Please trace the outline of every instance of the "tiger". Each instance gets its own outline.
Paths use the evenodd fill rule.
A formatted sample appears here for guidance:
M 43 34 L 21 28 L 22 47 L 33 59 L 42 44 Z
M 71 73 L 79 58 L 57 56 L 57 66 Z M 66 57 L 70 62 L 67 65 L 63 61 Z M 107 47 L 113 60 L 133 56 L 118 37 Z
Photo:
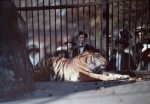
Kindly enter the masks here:
M 114 80 L 127 78 L 131 77 L 129 75 L 113 74 L 108 74 L 106 75 L 100 72 L 105 69 L 107 65 L 107 61 L 103 53 L 99 50 L 94 50 L 96 51 L 86 51 L 82 53 L 70 60 L 66 59 L 67 58 L 56 57 L 52 57 L 45 59 L 44 59 L 36 64 L 36 65 L 33 69 L 33 73 L 34 81 L 68 81 L 72 82 L 87 81 L 100 81 L 98 80 L 105 81 Z

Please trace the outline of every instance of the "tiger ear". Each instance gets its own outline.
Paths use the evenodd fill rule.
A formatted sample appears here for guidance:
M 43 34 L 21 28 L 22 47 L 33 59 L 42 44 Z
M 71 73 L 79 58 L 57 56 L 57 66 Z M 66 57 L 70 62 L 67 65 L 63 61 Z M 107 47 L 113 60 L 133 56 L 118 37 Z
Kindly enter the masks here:
M 84 55 L 89 54 L 89 51 L 86 50 L 86 51 L 82 53 Z

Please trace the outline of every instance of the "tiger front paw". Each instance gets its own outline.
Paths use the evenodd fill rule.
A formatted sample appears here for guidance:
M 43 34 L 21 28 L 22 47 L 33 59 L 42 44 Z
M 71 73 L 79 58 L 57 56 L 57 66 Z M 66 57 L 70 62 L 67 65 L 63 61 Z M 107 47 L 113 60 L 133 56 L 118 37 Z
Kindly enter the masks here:
M 122 75 L 121 79 L 129 79 L 131 77 L 128 75 Z
M 131 77 L 128 75 L 122 75 L 117 74 L 113 75 L 109 75 L 114 77 L 114 80 L 125 79 L 129 79 Z

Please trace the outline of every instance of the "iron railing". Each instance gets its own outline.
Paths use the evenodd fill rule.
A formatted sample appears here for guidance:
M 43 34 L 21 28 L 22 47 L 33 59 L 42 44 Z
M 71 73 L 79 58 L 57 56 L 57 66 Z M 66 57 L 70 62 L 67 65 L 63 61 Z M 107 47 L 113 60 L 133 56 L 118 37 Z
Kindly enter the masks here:
M 75 38 L 77 33 L 82 30 L 88 33 L 88 38 L 87 42 L 96 48 L 102 50 L 106 55 L 109 61 L 109 36 L 111 35 L 112 44 L 112 48 L 116 48 L 114 44 L 114 39 L 118 38 L 121 30 L 128 30 L 133 37 L 129 42 L 129 47 L 125 51 L 132 54 L 132 45 L 136 44 L 138 40 L 134 34 L 137 27 L 144 25 L 147 30 L 147 32 L 150 27 L 149 11 L 149 0 L 143 0 L 145 1 L 137 0 L 35 0 L 13 0 L 13 1 L 24 20 L 25 20 L 27 28 L 27 45 L 32 44 L 36 44 L 40 49 L 39 55 L 40 59 L 46 58 L 52 56 L 58 47 L 63 47 L 65 42 L 70 36 Z M 149 32 L 146 33 L 146 40 L 149 36 Z M 75 39 L 76 43 L 78 41 Z

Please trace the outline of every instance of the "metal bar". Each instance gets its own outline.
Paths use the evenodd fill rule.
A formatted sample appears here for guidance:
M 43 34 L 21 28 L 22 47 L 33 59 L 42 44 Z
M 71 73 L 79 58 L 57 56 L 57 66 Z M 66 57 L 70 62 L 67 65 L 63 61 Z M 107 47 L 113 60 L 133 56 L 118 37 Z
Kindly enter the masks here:
M 130 33 L 131 25 L 131 20 L 130 22 L 131 18 L 131 0 L 129 0 L 129 31 Z M 129 49 L 129 51 L 130 51 L 130 50 Z
M 87 22 L 89 23 L 89 43 L 91 46 L 91 41 L 90 37 L 91 31 L 90 22 Z M 89 21 L 90 21 L 91 17 L 90 19 L 90 12 L 91 6 L 89 6 Z M 89 1 L 90 3 L 90 0 Z
M 27 11 L 25 11 L 26 15 L 25 14 L 26 18 L 26 33 L 27 37 L 26 40 L 27 38 L 26 43 L 27 41 L 26 45 L 27 47 L 28 45 L 28 20 Z M 27 8 L 27 0 L 25 0 L 25 5 Z
M 54 13 L 55 17 L 55 49 L 57 49 L 57 33 L 56 29 L 57 31 L 56 22 L 56 8 L 55 11 L 55 15 Z M 56 0 L 55 1 L 55 7 L 56 5 Z
M 55 6 L 51 6 L 37 7 L 20 7 L 22 8 L 18 7 L 17 6 L 17 10 L 20 11 L 25 11 L 38 10 L 47 10 L 52 9 L 50 10 L 55 9 L 60 9 L 71 8 L 84 7 L 93 6 L 97 5 L 101 5 L 102 4 L 101 1 L 95 1 L 97 2 L 83 3 L 78 4 L 66 5 L 56 5 L 55 3 Z M 56 2 L 56 1 L 55 0 L 55 2 Z
M 102 50 L 102 33 L 103 35 L 102 31 L 103 27 L 102 29 L 102 17 L 103 19 L 102 11 L 100 13 L 100 18 L 101 16 L 100 21 L 101 21 L 100 24 L 101 22 L 100 27 L 101 25 L 100 29 L 101 27 L 100 31 L 101 29 L 100 35 L 101 33 L 100 42 L 100 50 Z M 101 9 L 102 10 L 102 6 Z
M 117 21 L 118 25 L 118 35 L 117 33 L 119 39 L 119 2 L 117 3 L 118 13 L 118 23 Z
M 21 9 L 21 0 L 19 0 L 19 6 Z M 20 14 L 21 16 L 21 12 L 20 10 Z
M 150 19 L 150 0 L 148 2 L 148 19 Z
M 142 2 L 142 6 L 141 13 L 142 14 L 141 17 L 141 28 L 143 24 L 143 0 L 140 2 Z
M 77 19 L 78 17 L 77 23 L 78 21 L 77 25 L 78 23 L 77 30 L 78 28 L 77 33 L 78 31 L 77 35 L 79 32 L 79 6 L 77 9 L 77 16 L 78 14 Z M 79 0 L 77 2 L 79 5 Z M 79 47 L 79 43 L 78 42 L 78 47 Z M 79 52 L 79 48 L 78 49 L 78 54 Z M 77 41 L 79 41 L 78 39 Z
M 111 16 L 112 20 L 112 27 L 111 29 L 112 33 L 111 40 L 112 50 L 114 48 L 113 45 L 113 2 L 112 4 L 112 18 Z
M 118 32 L 117 36 L 119 39 L 119 2 L 117 3 L 118 13 Z M 119 67 L 120 67 L 119 62 L 119 56 L 118 58 L 118 62 L 117 62 Z M 118 47 L 117 45 L 117 49 L 118 51 Z M 117 39 L 117 41 L 118 41 L 118 40 Z
M 82 6 L 83 10 L 83 30 L 85 33 L 85 8 L 83 7 Z M 84 0 L 83 0 L 83 4 L 84 2 Z
M 125 10 L 125 2 L 123 0 L 123 21 L 122 19 L 123 25 L 123 32 L 124 30 L 125 26 L 124 28 L 124 22 Z M 128 65 L 130 65 L 129 62 L 128 60 Z M 125 60 L 122 60 L 123 62 L 123 64 Z M 127 56 L 130 57 L 130 55 Z M 124 64 L 123 65 L 124 68 Z M 123 42 L 123 44 L 124 44 L 124 43 Z
M 131 0 L 129 0 L 129 32 L 130 34 L 131 23 L 130 25 L 131 15 Z M 130 49 L 131 45 L 130 46 L 131 42 L 129 40 L 129 54 L 131 52 L 130 50 L 131 48 Z M 131 57 L 129 55 L 129 60 L 128 64 L 130 65 L 130 61 Z M 130 35 L 129 38 L 130 40 Z M 130 68 L 130 70 L 131 70 L 131 69 Z
M 39 50 L 40 48 L 40 36 L 39 23 L 39 10 L 37 10 L 37 14 L 38 22 L 38 38 Z M 40 57 L 40 50 L 39 53 L 39 60 L 41 60 Z M 37 8 L 39 5 L 38 4 L 38 0 L 37 3 Z
M 124 22 L 125 10 L 125 2 L 123 2 L 123 31 L 124 29 Z
M 68 16 L 67 7 L 66 9 L 66 30 L 67 42 L 68 40 Z M 73 8 L 72 10 L 72 18 L 73 18 Z M 68 44 L 67 46 L 67 52 L 68 50 Z M 67 1 L 66 4 L 67 6 Z M 73 4 L 73 1 L 72 2 Z M 73 19 L 72 19 L 72 20 L 73 20 Z
M 146 23 L 147 23 L 146 28 L 147 29 L 147 40 L 146 43 L 147 43 L 147 48 L 148 48 L 148 38 L 149 38 L 149 32 L 150 32 L 150 29 L 147 28 L 150 26 L 150 0 L 148 1 L 149 2 L 148 4 L 148 11 L 147 11 L 147 22 Z M 148 62 L 146 64 L 147 67 L 146 68 L 148 70 Z M 147 60 L 147 61 L 149 61 Z
M 95 29 L 94 34 L 95 38 L 94 42 L 95 41 L 94 47 L 96 48 L 96 14 L 97 14 L 96 10 L 96 6 L 94 6 L 95 8 Z M 96 1 L 97 0 L 95 0 L 95 1 Z
M 129 0 L 129 33 L 130 33 L 130 28 L 131 28 L 131 21 L 130 21 L 131 20 L 131 0 Z M 130 49 L 130 46 L 131 46 L 130 43 L 129 43 L 129 49 Z M 130 53 L 130 50 L 129 50 L 129 53 Z M 129 42 L 130 42 L 130 41 Z
M 141 24 L 141 29 L 143 26 L 143 0 L 140 2 L 142 2 L 142 6 L 141 13 L 141 22 L 140 20 Z M 140 52 L 140 57 L 139 55 L 140 59 L 140 62 L 142 62 L 142 52 Z M 142 69 L 142 64 L 140 64 L 140 69 Z
M 60 29 L 61 35 L 61 48 L 62 46 L 62 9 L 60 9 L 60 27 L 61 31 Z M 60 1 L 60 6 L 62 4 L 61 0 Z
M 46 39 L 45 32 L 45 11 L 43 9 L 43 28 L 44 28 L 43 32 L 44 36 L 44 58 L 46 58 L 46 41 L 45 37 Z M 43 8 L 44 6 L 44 0 L 43 1 Z
M 140 77 L 150 78 L 150 71 L 146 70 L 147 71 L 136 71 L 126 70 L 123 70 L 119 71 L 110 71 L 108 72 L 120 74 L 130 75 L 131 77 L 135 77 L 142 76 Z
M 135 8 L 135 30 L 133 31 L 136 31 L 137 23 L 137 0 L 134 1 L 136 2 L 135 5 L 136 3 Z M 136 63 L 137 58 L 136 58 L 135 54 L 136 50 L 136 46 L 134 49 L 134 53 L 133 53 L 135 61 L 136 68 L 138 65 Z M 137 38 L 136 40 L 136 35 L 134 33 L 135 39 L 134 43 L 136 44 Z
M 103 46 L 107 48 L 105 48 L 106 54 L 107 58 L 106 56 L 107 60 L 109 59 L 108 48 L 108 41 L 109 27 L 109 10 L 108 6 L 109 6 L 107 2 L 107 0 L 102 0 L 102 5 L 103 3 L 102 8 L 103 12 L 102 17 L 102 36 L 104 40 L 105 38 L 106 43 L 105 41 L 106 45 L 107 46 Z
M 79 31 L 79 8 L 77 8 L 77 12 L 78 18 L 78 33 Z M 79 1 L 78 0 L 78 2 L 79 2 Z
M 147 74 L 150 78 L 150 71 L 146 70 L 147 71 L 131 71 L 137 75 L 146 76 Z
M 32 30 L 33 42 L 33 46 L 34 44 L 34 22 L 33 15 L 33 11 L 31 11 L 32 17 L 32 21 L 31 19 L 32 23 Z M 31 0 L 31 8 L 33 5 L 33 1 Z M 35 66 L 35 54 L 34 56 L 34 61 L 33 62 Z M 35 48 L 34 46 L 33 49 Z
M 50 54 L 49 52 L 50 56 L 52 55 L 51 48 L 52 48 L 51 43 L 52 45 L 51 40 L 51 18 L 50 9 L 49 12 L 49 30 L 50 34 L 49 32 L 50 40 L 49 38 L 50 48 Z M 50 0 L 49 1 L 49 7 L 50 5 Z
M 74 23 L 73 18 L 74 20 L 73 15 L 73 8 L 71 9 L 72 13 L 72 23 L 73 35 L 74 38 L 74 25 L 73 27 Z M 72 0 L 72 4 L 73 4 L 73 0 Z M 67 37 L 68 39 L 68 34 Z M 67 45 L 67 47 L 68 47 L 68 46 Z
M 128 0 L 108 0 L 108 2 L 109 4 L 114 3 L 123 2 Z

